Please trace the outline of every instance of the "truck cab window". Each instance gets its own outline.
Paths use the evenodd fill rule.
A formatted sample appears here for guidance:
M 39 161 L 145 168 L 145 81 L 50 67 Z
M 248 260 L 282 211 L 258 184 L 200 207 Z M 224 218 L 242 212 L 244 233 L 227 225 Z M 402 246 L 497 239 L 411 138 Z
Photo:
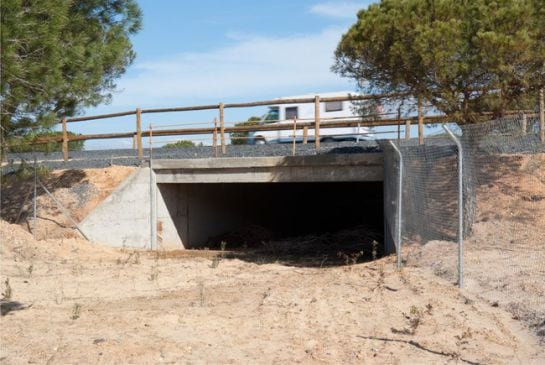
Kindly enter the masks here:
M 268 111 L 264 116 L 262 120 L 266 123 L 271 123 L 275 122 L 279 120 L 279 108 L 277 107 L 270 107 Z
M 285 112 L 285 119 L 288 120 L 296 118 L 298 118 L 298 107 L 286 107 Z

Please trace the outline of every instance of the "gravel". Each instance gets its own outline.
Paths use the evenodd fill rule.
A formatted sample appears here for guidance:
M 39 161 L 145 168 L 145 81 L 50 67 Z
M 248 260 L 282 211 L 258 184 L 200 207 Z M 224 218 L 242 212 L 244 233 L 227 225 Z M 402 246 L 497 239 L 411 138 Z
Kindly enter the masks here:
M 39 163 L 51 169 L 70 169 L 103 168 L 114 165 L 129 166 L 139 166 L 148 162 L 150 153 L 149 149 L 144 149 L 144 161 L 139 161 L 137 157 L 137 151 L 132 149 L 114 149 L 110 150 L 72 151 L 69 154 L 69 161 L 64 163 L 62 152 L 42 153 L 35 154 Z M 251 157 L 274 156 L 292 156 L 292 143 L 284 144 L 250 145 L 227 145 L 226 155 L 221 155 L 221 151 L 218 147 L 219 157 Z M 382 151 L 381 146 L 387 140 L 373 141 L 347 142 L 322 142 L 319 154 L 344 154 L 378 152 Z M 211 146 L 198 146 L 185 148 L 159 148 L 153 149 L 153 159 L 179 159 L 214 158 L 214 152 Z M 536 136 L 529 136 L 524 138 L 518 138 L 515 143 L 499 143 L 495 142 L 495 152 L 508 153 L 545 152 L 545 145 L 535 142 Z M 2 175 L 15 171 L 23 160 L 31 164 L 35 156 L 31 153 L 8 154 L 8 164 L 1 169 Z M 456 149 L 455 143 L 448 138 L 426 138 L 426 146 L 419 146 L 425 149 L 430 146 L 442 146 Z M 296 156 L 303 156 L 316 155 L 315 144 L 304 145 L 299 143 L 296 146 Z M 417 138 L 409 141 L 402 140 L 402 146 L 412 149 L 419 149 Z M 480 148 L 486 151 L 488 149 L 484 140 Z
M 116 149 L 114 150 L 70 151 L 68 162 L 64 163 L 62 152 L 42 153 L 36 153 L 35 155 L 39 163 L 51 169 L 70 169 L 103 168 L 114 165 L 137 166 L 148 163 L 150 153 L 149 149 L 144 149 L 144 161 L 140 162 L 137 157 L 137 151 L 130 149 Z M 292 156 L 292 144 L 269 144 L 267 145 L 227 145 L 226 155 L 221 155 L 221 148 L 217 148 L 220 157 L 252 157 L 275 156 Z M 170 148 L 163 148 L 153 149 L 152 154 L 153 159 L 181 159 L 214 158 L 214 152 L 211 146 L 194 147 L 174 149 Z M 380 148 L 375 141 L 363 141 L 359 142 L 338 142 L 322 143 L 319 154 L 345 154 L 379 152 Z M 22 160 L 32 164 L 34 157 L 33 153 L 8 154 L 8 164 L 2 168 L 2 174 L 9 173 L 17 169 Z M 296 156 L 317 155 L 314 144 L 296 144 Z

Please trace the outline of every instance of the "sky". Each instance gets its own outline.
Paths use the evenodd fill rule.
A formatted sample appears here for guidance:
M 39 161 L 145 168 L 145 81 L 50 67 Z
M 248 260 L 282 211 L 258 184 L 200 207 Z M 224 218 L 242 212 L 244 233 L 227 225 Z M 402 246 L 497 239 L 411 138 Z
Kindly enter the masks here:
M 244 0 L 139 0 L 143 15 L 143 29 L 131 39 L 138 57 L 119 80 L 111 103 L 85 110 L 85 115 L 119 112 L 139 108 L 151 108 L 213 104 L 224 102 L 247 102 L 286 96 L 335 91 L 357 91 L 354 81 L 342 78 L 331 71 L 334 60 L 334 51 L 343 34 L 356 22 L 357 11 L 368 6 L 373 0 L 286 0 L 266 1 Z M 185 113 L 143 114 L 143 126 L 177 125 L 190 127 L 192 123 L 212 121 L 218 111 Z M 69 124 L 69 130 L 78 133 L 108 133 L 134 130 L 134 116 L 130 117 Z M 264 112 L 263 108 L 226 111 L 226 121 L 233 123 Z M 99 140 L 86 142 L 86 149 L 131 147 L 132 141 Z

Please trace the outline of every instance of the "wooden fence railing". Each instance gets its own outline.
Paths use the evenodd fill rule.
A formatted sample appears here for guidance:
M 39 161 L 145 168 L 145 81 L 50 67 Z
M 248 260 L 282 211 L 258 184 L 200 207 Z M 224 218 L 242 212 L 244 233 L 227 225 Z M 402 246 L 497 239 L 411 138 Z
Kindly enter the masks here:
M 138 152 L 138 158 L 143 160 L 143 147 L 142 138 L 150 136 L 150 130 L 142 130 L 142 114 L 213 110 L 219 110 L 219 126 L 215 121 L 213 127 L 199 128 L 186 128 L 153 130 L 153 137 L 181 135 L 213 135 L 215 141 L 219 133 L 222 154 L 226 153 L 225 133 L 277 130 L 306 129 L 314 128 L 315 149 L 320 150 L 320 128 L 352 127 L 361 126 L 371 127 L 384 126 L 405 126 L 405 137 L 410 136 L 410 128 L 413 123 L 418 123 L 419 142 L 423 144 L 424 124 L 431 124 L 449 121 L 448 117 L 443 115 L 425 116 L 423 112 L 422 103 L 418 100 L 417 116 L 411 117 L 401 117 L 370 120 L 356 118 L 351 120 L 333 121 L 322 121 L 320 115 L 320 103 L 342 101 L 383 100 L 409 96 L 405 93 L 388 94 L 358 95 L 338 97 L 322 97 L 281 99 L 241 103 L 223 103 L 183 107 L 144 109 L 138 108 L 132 111 L 67 118 L 63 119 L 58 123 L 62 124 L 62 136 L 46 137 L 37 138 L 32 144 L 62 143 L 62 148 L 65 162 L 68 160 L 68 141 L 124 138 L 133 138 L 135 147 Z M 279 124 L 244 126 L 225 126 L 225 109 L 234 108 L 241 108 L 287 104 L 303 104 L 306 103 L 315 103 L 315 118 L 310 121 L 300 121 L 295 125 Z M 68 135 L 68 123 L 80 122 L 120 117 L 135 115 L 135 132 L 79 135 Z

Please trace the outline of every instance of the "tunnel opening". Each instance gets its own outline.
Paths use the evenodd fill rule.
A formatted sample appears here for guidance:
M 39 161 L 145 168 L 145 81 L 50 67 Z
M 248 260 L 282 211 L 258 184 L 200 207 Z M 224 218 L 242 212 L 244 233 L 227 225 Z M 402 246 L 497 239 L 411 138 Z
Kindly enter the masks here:
M 302 242 L 308 243 L 307 249 L 318 255 L 338 255 L 341 260 L 350 260 L 343 256 L 367 256 L 380 254 L 382 250 L 383 216 L 383 182 L 312 182 L 308 183 L 208 183 L 158 184 L 158 190 L 164 200 L 169 217 L 158 217 L 159 237 L 165 243 L 177 241 L 187 249 L 263 250 L 267 247 L 278 253 L 278 247 L 272 248 L 275 242 L 281 244 L 284 249 L 303 255 Z M 172 220 L 172 232 L 161 231 L 164 220 Z

